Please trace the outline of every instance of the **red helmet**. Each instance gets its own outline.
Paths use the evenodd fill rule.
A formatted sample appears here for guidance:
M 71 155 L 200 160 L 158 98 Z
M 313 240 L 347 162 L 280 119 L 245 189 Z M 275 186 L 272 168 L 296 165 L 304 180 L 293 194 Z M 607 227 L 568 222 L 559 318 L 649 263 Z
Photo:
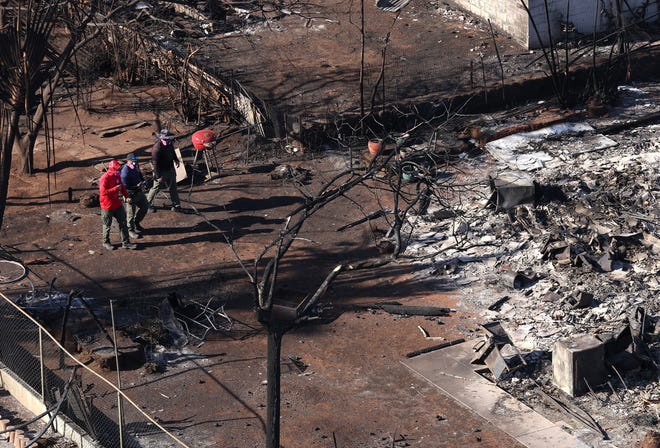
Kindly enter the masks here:
M 120 170 L 121 166 L 121 163 L 116 160 L 111 160 L 108 166 L 108 171 L 116 171 Z

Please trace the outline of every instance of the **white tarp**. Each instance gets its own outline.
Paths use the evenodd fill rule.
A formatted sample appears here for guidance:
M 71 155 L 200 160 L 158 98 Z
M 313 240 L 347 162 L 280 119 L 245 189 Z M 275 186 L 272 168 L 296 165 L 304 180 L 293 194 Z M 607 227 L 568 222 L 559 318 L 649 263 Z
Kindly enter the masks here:
M 560 156 L 589 152 L 607 148 L 616 145 L 614 141 L 600 134 L 581 136 L 576 144 L 566 148 L 565 143 L 554 151 L 550 152 L 546 149 L 540 149 L 544 141 L 561 134 L 575 134 L 586 133 L 594 131 L 593 127 L 587 123 L 561 123 L 534 131 L 510 135 L 486 144 L 485 148 L 494 158 L 506 164 L 512 169 L 527 171 L 555 167 L 564 163 L 566 158 Z

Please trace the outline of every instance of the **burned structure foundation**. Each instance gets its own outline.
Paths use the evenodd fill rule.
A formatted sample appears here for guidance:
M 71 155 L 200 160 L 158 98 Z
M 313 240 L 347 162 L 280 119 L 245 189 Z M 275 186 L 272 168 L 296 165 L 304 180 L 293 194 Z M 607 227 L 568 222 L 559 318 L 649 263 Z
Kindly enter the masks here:
M 572 397 L 581 395 L 604 383 L 607 377 L 605 365 L 604 346 L 596 337 L 589 335 L 574 335 L 570 337 L 558 340 L 553 349 L 552 355 L 553 377 L 558 387 Z
M 657 225 L 660 219 L 657 197 L 658 170 L 653 167 L 660 162 L 657 115 L 660 105 L 660 91 L 655 83 L 620 87 L 616 104 L 608 108 L 605 116 L 591 118 L 586 111 L 556 123 L 553 111 L 529 114 L 521 107 L 515 120 L 511 112 L 473 123 L 475 142 L 485 148 L 495 162 L 487 170 L 471 172 L 481 207 L 459 205 L 448 212 L 440 202 L 430 204 L 427 217 L 416 221 L 418 237 L 412 237 L 406 253 L 420 258 L 421 273 L 416 278 L 470 285 L 470 294 L 462 294 L 461 301 L 471 308 L 481 308 L 484 321 L 499 323 L 515 350 L 503 350 L 504 344 L 487 344 L 489 350 L 479 357 L 485 376 L 535 408 L 575 417 L 578 412 L 582 423 L 597 441 L 628 439 L 627 424 L 636 428 L 638 440 L 658 422 L 657 408 L 660 356 L 658 282 L 660 243 Z M 544 400 L 529 399 L 530 390 L 538 391 Z M 515 362 L 517 350 L 525 360 L 523 368 Z M 455 245 L 460 237 L 467 243 L 464 249 Z M 475 240 L 484 245 L 478 249 L 468 244 Z M 450 271 L 441 268 L 451 263 L 457 267 Z M 473 348 L 477 356 L 485 349 Z

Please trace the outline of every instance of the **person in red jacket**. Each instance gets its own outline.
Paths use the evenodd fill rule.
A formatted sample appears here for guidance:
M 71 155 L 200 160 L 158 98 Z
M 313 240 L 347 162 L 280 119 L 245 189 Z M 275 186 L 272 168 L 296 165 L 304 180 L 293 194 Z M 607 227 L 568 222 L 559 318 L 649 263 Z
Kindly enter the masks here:
M 115 247 L 110 243 L 110 233 L 113 217 L 115 218 L 119 226 L 122 240 L 122 247 L 126 249 L 137 249 L 137 244 L 130 243 L 125 211 L 120 195 L 121 193 L 125 198 L 129 198 L 128 192 L 122 182 L 120 174 L 121 164 L 116 160 L 110 160 L 107 171 L 100 177 L 99 184 L 101 213 L 103 226 L 103 246 L 108 250 L 114 250 Z

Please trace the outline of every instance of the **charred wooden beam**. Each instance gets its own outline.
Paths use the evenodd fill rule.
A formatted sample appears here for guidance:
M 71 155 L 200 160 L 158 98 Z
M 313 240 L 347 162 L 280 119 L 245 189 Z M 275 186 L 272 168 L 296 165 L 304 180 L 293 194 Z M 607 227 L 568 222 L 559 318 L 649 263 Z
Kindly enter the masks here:
M 452 312 L 450 308 L 443 307 L 423 306 L 397 305 L 393 304 L 379 304 L 375 306 L 386 312 L 392 314 L 426 316 L 448 316 Z
M 465 342 L 465 339 L 461 338 L 454 340 L 450 341 L 440 344 L 428 347 L 422 349 L 407 353 L 406 356 L 407 358 L 411 358 L 422 354 L 441 349 L 461 343 Z

